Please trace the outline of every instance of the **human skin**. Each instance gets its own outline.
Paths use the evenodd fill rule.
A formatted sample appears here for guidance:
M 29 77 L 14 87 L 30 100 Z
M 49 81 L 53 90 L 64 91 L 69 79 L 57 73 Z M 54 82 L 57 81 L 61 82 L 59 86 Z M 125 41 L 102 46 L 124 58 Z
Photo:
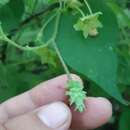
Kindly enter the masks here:
M 110 118 L 112 114 L 112 106 L 110 102 L 106 99 L 101 97 L 88 97 L 85 99 L 85 103 L 86 107 L 85 111 L 82 113 L 75 111 L 74 108 L 69 106 L 68 103 L 67 97 L 65 95 L 65 86 L 67 79 L 67 75 L 63 75 L 42 83 L 33 88 L 33 89 L 26 92 L 22 94 L 8 100 L 0 104 L 0 130 L 70 130 L 68 129 L 75 130 L 84 130 L 93 129 L 98 127 L 106 123 Z M 76 75 L 72 74 L 73 79 L 82 82 L 80 78 Z

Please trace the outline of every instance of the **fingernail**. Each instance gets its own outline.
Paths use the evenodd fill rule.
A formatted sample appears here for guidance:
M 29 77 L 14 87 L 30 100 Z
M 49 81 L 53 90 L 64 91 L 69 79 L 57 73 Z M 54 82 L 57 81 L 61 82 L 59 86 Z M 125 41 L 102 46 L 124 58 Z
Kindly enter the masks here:
M 38 116 L 40 119 L 47 127 L 52 128 L 57 128 L 61 126 L 65 123 L 68 118 L 68 114 L 69 116 L 67 108 L 63 103 L 59 102 L 55 103 L 53 103 L 49 105 L 44 106 L 42 110 L 38 113 Z

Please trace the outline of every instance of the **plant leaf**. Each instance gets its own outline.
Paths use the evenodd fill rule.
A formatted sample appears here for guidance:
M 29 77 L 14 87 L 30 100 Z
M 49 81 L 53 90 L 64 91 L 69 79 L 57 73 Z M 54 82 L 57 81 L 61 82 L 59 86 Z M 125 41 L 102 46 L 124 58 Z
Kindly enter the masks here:
M 9 2 L 11 0 L 1 0 L 0 3 L 0 8 Z
M 120 117 L 119 124 L 119 130 L 130 130 L 130 122 L 129 124 L 130 118 L 130 112 L 129 108 L 124 111 L 123 112 Z
M 2 27 L 5 29 L 3 30 L 7 32 L 10 31 L 12 29 L 13 29 L 19 25 L 19 23 L 21 20 L 22 15 L 24 11 L 24 5 L 22 0 L 10 0 L 10 2 L 5 5 L 1 8 L 0 9 L 0 20 L 2 24 Z
M 130 18 L 129 17 L 125 12 L 116 2 L 112 1 L 107 3 L 111 8 L 116 15 L 118 20 L 119 26 L 122 27 L 130 27 Z
M 104 90 L 113 97 L 119 101 L 124 104 L 126 104 L 126 102 L 122 97 L 117 87 L 117 72 L 118 60 L 117 55 L 115 51 L 117 43 L 118 35 L 118 28 L 116 18 L 115 16 L 109 7 L 105 4 L 103 0 L 98 1 L 94 0 L 89 0 L 90 5 L 92 6 L 93 12 L 96 12 L 101 11 L 103 14 L 100 19 L 104 27 L 99 30 L 99 35 L 96 37 L 88 37 L 86 40 L 83 36 L 81 32 L 76 32 L 73 27 L 73 26 L 79 17 L 79 15 L 75 15 L 75 17 L 73 16 L 69 13 L 64 14 L 61 20 L 57 41 L 59 48 L 64 59 L 68 65 L 78 72 L 84 75 L 88 78 L 93 81 Z M 46 30 L 46 38 L 52 27 L 51 23 Z

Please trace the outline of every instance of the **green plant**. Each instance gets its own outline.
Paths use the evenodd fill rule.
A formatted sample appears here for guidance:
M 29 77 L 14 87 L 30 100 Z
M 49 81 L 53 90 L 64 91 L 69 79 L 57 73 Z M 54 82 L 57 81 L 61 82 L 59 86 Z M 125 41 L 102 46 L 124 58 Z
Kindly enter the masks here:
M 1 23 L 0 30 L 0 82 L 0 100 L 2 101 L 12 96 L 14 96 L 30 88 L 36 84 L 42 81 L 63 73 L 66 72 L 68 77 L 68 81 L 66 85 L 68 91 L 66 93 L 70 98 L 70 104 L 74 104 L 77 110 L 82 112 L 84 109 L 84 100 L 86 93 L 86 89 L 88 95 L 97 96 L 104 96 L 110 99 L 123 111 L 125 106 L 119 105 L 114 99 L 118 100 L 121 104 L 128 105 L 128 102 L 121 96 L 124 95 L 129 101 L 129 93 L 128 93 L 130 82 L 129 72 L 130 74 L 130 38 L 129 33 L 130 29 L 129 0 L 99 0 L 101 1 L 93 0 L 27 0 L 6 0 L 0 1 L 0 19 Z M 70 72 L 79 74 L 83 79 L 85 83 L 85 90 L 83 90 L 83 85 L 73 80 L 70 75 Z M 18 84 L 26 84 L 26 88 Z M 16 75 L 14 77 L 10 75 Z
M 86 39 L 88 35 L 92 36 L 93 35 L 97 35 L 98 33 L 97 28 L 102 26 L 99 20 L 98 19 L 99 15 L 103 13 L 100 12 L 93 14 L 91 9 L 87 1 L 85 0 L 84 1 L 88 9 L 90 14 L 85 15 L 82 9 L 79 7 L 83 5 L 77 0 L 67 0 L 59 1 L 54 1 L 56 2 L 60 5 L 59 6 L 51 15 L 53 15 L 49 17 L 43 25 L 41 29 L 38 33 L 36 38 L 36 42 L 38 42 L 42 43 L 42 45 L 35 47 L 23 46 L 19 45 L 12 40 L 8 38 L 4 32 L 3 31 L 1 25 L 0 26 L 0 40 L 8 43 L 24 51 L 31 51 L 35 53 L 36 52 L 43 48 L 44 48 L 50 45 L 51 44 L 55 50 L 61 62 L 68 77 L 68 90 L 67 95 L 70 96 L 70 101 L 71 105 L 74 104 L 76 105 L 76 109 L 80 111 L 81 112 L 83 111 L 85 107 L 84 106 L 85 92 L 81 89 L 83 89 L 82 85 L 81 85 L 72 79 L 68 68 L 63 59 L 57 46 L 56 40 L 57 38 L 59 27 L 60 19 L 62 14 L 70 9 L 75 10 L 73 11 L 78 11 L 82 16 L 81 18 L 79 17 L 78 23 L 74 25 L 75 30 L 79 30 L 83 31 L 84 36 Z M 43 34 L 44 34 L 45 29 L 47 26 L 56 16 L 56 18 L 54 28 L 54 32 L 53 32 L 51 37 L 46 41 L 42 41 L 41 39 Z M 52 3 L 54 2 L 53 0 Z

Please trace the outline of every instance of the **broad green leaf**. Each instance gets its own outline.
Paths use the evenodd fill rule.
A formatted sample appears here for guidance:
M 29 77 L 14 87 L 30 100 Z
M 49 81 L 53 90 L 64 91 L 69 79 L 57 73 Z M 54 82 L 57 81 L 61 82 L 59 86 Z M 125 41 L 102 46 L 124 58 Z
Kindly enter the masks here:
M 0 7 L 0 20 L 2 24 L 2 26 L 4 29 L 4 30 L 8 32 L 9 31 L 12 29 L 13 29 L 18 26 L 21 20 L 22 15 L 24 10 L 24 5 L 22 0 L 10 0 L 10 2 L 2 7 L 1 9 Z
M 25 5 L 25 9 L 27 13 L 32 13 L 34 10 L 36 6 L 37 0 L 24 0 Z
M 11 83 L 12 81 L 11 79 L 9 82 L 9 78 L 13 77 L 10 75 L 9 74 L 9 70 L 7 70 L 7 69 L 1 62 L 0 65 L 0 104 L 2 100 L 3 101 L 12 96 L 16 95 L 16 88 L 14 85 L 13 87 Z
M 89 37 L 86 39 L 83 37 L 82 32 L 78 32 L 74 30 L 73 26 L 78 19 L 79 19 L 79 15 L 73 16 L 69 13 L 67 13 L 63 15 L 61 20 L 60 25 L 57 41 L 59 48 L 64 59 L 68 65 L 78 72 L 84 75 L 88 78 L 93 81 L 104 90 L 109 94 L 122 103 L 126 103 L 124 99 L 122 97 L 117 87 L 117 71 L 118 61 L 117 56 L 115 50 L 117 44 L 118 34 L 118 30 L 116 18 L 115 16 L 109 7 L 105 4 L 103 0 L 98 1 L 94 0 L 90 0 L 87 2 L 89 2 L 94 12 L 102 11 L 103 15 L 100 19 L 103 25 L 103 28 L 99 30 L 99 35 L 96 37 Z M 50 34 L 52 26 L 52 24 L 51 23 L 46 31 L 46 33 Z
M 0 3 L 0 8 L 4 5 L 8 3 L 10 1 L 8 0 L 1 0 Z
M 122 113 L 120 117 L 119 124 L 119 130 L 130 130 L 130 121 L 129 123 L 130 119 L 130 109 L 129 108 L 124 111 Z
M 130 10 L 129 9 L 125 9 L 124 11 L 125 13 L 128 17 L 130 20 Z
M 116 3 L 112 1 L 110 2 L 108 2 L 109 7 L 110 6 L 117 17 L 118 21 L 120 27 L 130 27 L 130 19 L 128 15 L 127 16 L 127 12 L 126 14 L 125 11 Z
M 36 27 L 26 26 L 25 28 L 20 30 L 15 37 L 17 39 L 18 36 L 18 40 L 17 40 L 19 44 L 24 45 L 26 45 L 30 43 L 30 42 L 34 42 L 36 38 L 38 31 L 39 31 Z
M 122 45 L 121 47 L 121 44 L 118 50 L 119 60 L 118 75 L 118 81 L 120 84 L 129 85 L 130 83 L 130 75 L 129 77 L 130 73 L 130 59 L 129 46 L 127 45 Z
M 23 92 L 33 87 L 40 82 L 45 78 L 43 73 L 42 73 L 38 75 L 23 69 L 21 70 L 20 71 L 20 66 L 16 65 L 9 65 L 9 64 L 7 65 L 0 63 L 0 73 L 1 71 L 0 76 L 0 103 L 5 100 L 7 100 L 7 99 L 17 95 L 18 94 Z M 29 63 L 28 66 L 30 67 Z

